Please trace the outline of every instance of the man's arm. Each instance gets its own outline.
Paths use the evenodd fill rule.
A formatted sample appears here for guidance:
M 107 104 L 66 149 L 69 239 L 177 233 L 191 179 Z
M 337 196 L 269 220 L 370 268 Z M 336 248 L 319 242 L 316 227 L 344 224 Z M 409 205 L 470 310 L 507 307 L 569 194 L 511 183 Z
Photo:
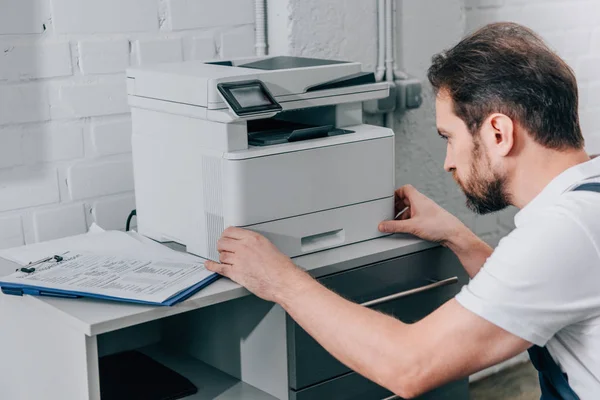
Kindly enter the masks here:
M 530 343 L 503 330 L 462 307 L 456 300 L 451 300 L 429 316 L 417 323 L 409 325 L 390 317 L 350 302 L 316 283 L 306 285 L 302 291 L 291 291 L 283 295 L 279 302 L 292 318 L 336 358 L 355 371 L 404 398 L 412 398 L 444 384 L 461 378 L 515 356 L 530 347 Z
M 494 250 L 465 226 L 463 230 L 458 232 L 442 244 L 455 253 L 471 279 L 480 271 L 480 270 Z
M 490 323 L 467 310 L 453 299 L 421 321 L 409 326 L 393 318 L 353 303 L 328 290 L 303 271 L 293 265 L 290 259 L 282 254 L 265 238 L 255 233 L 236 228 L 228 228 L 218 245 L 221 263 L 207 262 L 205 267 L 224 275 L 241 284 L 263 299 L 277 302 L 313 337 L 336 358 L 359 373 L 405 398 L 413 397 L 450 381 L 463 377 L 516 355 L 528 348 L 531 344 Z
M 408 233 L 419 237 L 423 239 L 439 243 L 451 249 L 457 256 L 470 277 L 473 278 L 479 271 L 487 259 L 492 253 L 492 248 L 480 239 L 457 218 L 442 208 L 433 201 L 419 192 L 412 185 L 406 185 L 397 190 L 395 194 L 396 200 L 396 207 L 399 211 L 406 206 L 410 207 L 410 212 L 402 215 L 402 219 L 382 222 L 379 226 L 380 231 L 390 233 Z

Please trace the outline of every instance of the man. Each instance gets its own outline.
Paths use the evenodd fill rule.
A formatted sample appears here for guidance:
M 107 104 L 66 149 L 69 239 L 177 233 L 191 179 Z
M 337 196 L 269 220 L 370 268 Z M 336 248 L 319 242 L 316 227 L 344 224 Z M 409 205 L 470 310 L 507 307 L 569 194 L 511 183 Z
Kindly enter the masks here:
M 491 24 L 472 34 L 446 53 L 435 56 L 427 75 L 435 91 L 438 134 L 448 141 L 444 170 L 451 172 L 467 197 L 467 205 L 480 214 L 498 211 L 512 204 L 521 210 L 515 218 L 516 229 L 503 239 L 494 251 L 458 220 L 409 185 L 396 191 L 398 207 L 410 206 L 410 213 L 399 221 L 383 221 L 378 228 L 384 232 L 407 232 L 448 247 L 456 254 L 472 279 L 455 298 L 422 320 L 410 325 L 354 304 L 329 291 L 296 266 L 261 235 L 237 228 L 228 228 L 219 241 L 220 263 L 206 262 L 207 268 L 231 278 L 266 300 L 277 302 L 311 335 L 334 356 L 354 370 L 403 397 L 412 397 L 510 358 L 528 349 L 538 367 L 545 371 L 540 377 L 544 398 L 600 399 L 600 193 L 573 189 L 590 182 L 600 182 L 600 159 L 591 160 L 583 149 L 583 140 L 578 121 L 578 98 L 576 81 L 571 69 L 530 30 L 512 23 Z

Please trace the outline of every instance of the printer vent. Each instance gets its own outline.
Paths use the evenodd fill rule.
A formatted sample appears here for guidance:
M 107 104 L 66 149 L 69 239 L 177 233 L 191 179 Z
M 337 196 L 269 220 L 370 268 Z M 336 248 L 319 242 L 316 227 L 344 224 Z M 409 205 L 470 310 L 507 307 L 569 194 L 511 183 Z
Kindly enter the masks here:
M 215 215 L 210 213 L 205 213 L 205 217 L 207 229 L 206 228 L 207 236 L 207 245 L 209 259 L 210 258 L 214 260 L 219 260 L 219 254 L 217 250 L 217 242 L 221 235 L 224 229 L 224 220 L 222 216 Z
M 222 198 L 221 159 L 212 157 L 202 156 L 202 179 L 203 191 L 204 213 L 206 228 L 206 246 L 208 253 L 210 259 L 218 260 L 217 241 L 221 235 L 224 229 L 224 224 Z

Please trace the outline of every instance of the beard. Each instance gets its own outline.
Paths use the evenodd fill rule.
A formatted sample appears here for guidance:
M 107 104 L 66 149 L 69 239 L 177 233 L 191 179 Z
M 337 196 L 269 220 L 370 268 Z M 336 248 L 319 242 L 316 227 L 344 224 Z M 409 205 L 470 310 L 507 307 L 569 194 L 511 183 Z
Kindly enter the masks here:
M 491 165 L 489 158 L 486 154 L 482 157 L 479 151 L 479 146 L 475 146 L 473 153 L 473 164 L 471 165 L 469 177 L 465 182 L 461 181 L 457 175 L 456 170 L 453 171 L 454 178 L 461 188 L 466 197 L 466 206 L 472 211 L 478 214 L 483 215 L 502 210 L 511 205 L 509 196 L 506 189 L 506 177 L 493 171 Z

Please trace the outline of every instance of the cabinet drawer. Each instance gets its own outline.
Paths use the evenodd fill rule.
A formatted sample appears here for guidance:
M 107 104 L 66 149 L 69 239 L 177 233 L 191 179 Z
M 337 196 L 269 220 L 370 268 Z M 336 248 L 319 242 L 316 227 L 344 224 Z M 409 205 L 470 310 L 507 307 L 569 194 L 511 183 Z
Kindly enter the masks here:
M 330 400 L 382 400 L 394 395 L 391 392 L 356 373 L 350 373 L 343 376 L 316 385 L 297 392 L 290 390 L 289 400 L 321 400 L 325 399 Z
M 394 316 L 407 324 L 418 321 L 452 298 L 467 281 L 467 276 L 457 258 L 447 248 L 437 247 L 425 251 L 340 273 L 324 277 L 319 282 L 344 297 L 358 303 L 375 303 L 369 307 Z M 288 360 L 288 374 L 290 389 L 299 390 L 350 372 L 348 368 L 334 358 L 288 316 L 286 321 Z M 389 296 L 393 297 L 398 294 L 402 297 L 389 300 Z
M 356 373 L 350 373 L 345 375 L 300 391 L 296 391 L 290 390 L 289 400 L 395 400 L 402 400 L 389 391 Z M 462 380 L 450 383 L 420 396 L 415 400 L 469 400 L 468 385 L 468 379 Z

